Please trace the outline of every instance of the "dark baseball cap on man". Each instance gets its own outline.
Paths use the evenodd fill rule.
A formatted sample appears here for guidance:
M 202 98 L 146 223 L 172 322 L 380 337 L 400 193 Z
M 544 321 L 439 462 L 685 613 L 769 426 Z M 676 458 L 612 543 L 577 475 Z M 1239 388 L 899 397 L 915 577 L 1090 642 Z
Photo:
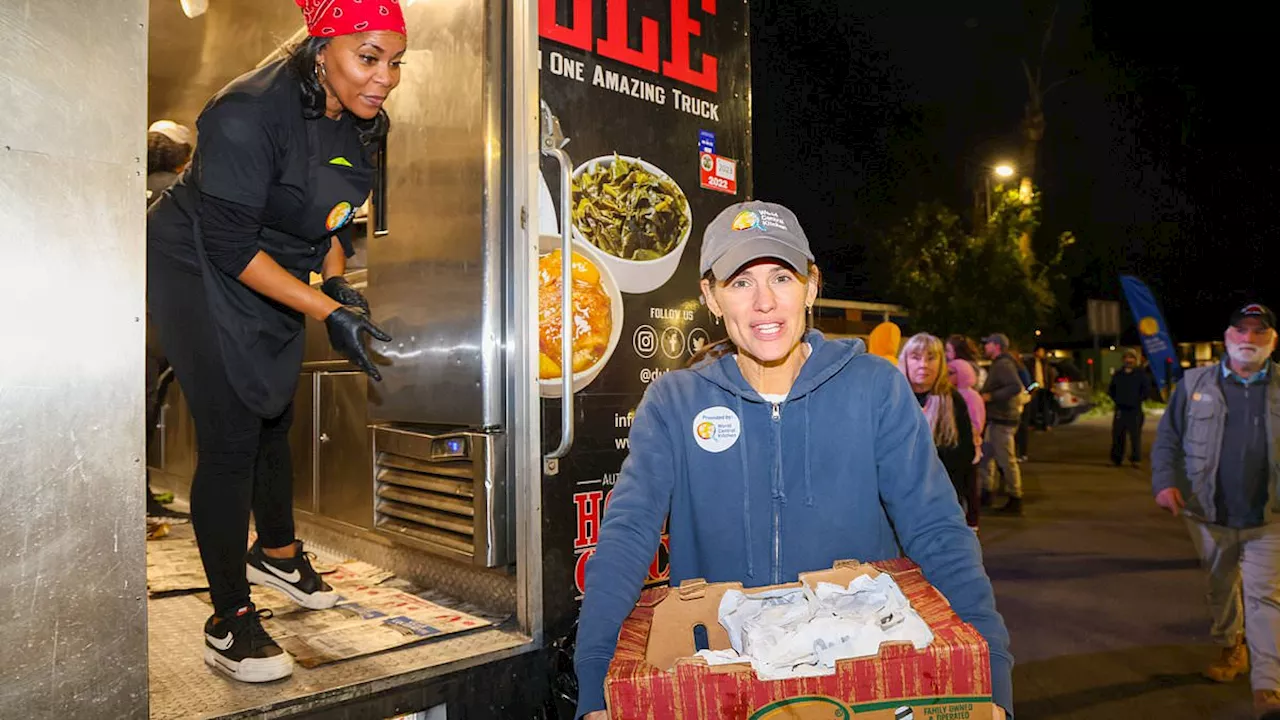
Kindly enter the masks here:
M 777 259 L 788 265 L 801 275 L 807 276 L 809 265 L 814 259 L 809 243 L 794 213 L 782 205 L 760 201 L 750 201 L 729 206 L 713 219 L 704 232 L 700 261 L 700 274 L 705 275 L 710 270 L 718 280 L 727 280 L 747 263 L 761 259 Z
M 1276 325 L 1276 321 L 1275 314 L 1267 307 L 1258 303 L 1249 303 L 1233 312 L 1230 319 L 1231 325 L 1238 325 L 1241 320 L 1248 317 L 1257 318 L 1263 325 L 1267 329 L 1274 329 Z
M 1009 338 L 1004 333 L 995 333 L 983 338 L 983 343 L 994 343 L 1005 349 L 1009 349 L 1010 343 Z

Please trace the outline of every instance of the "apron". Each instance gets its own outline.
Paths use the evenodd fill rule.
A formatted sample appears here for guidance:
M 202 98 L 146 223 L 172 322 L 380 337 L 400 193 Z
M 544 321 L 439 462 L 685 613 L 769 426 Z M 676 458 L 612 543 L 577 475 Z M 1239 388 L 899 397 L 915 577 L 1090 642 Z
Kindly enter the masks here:
M 255 414 L 267 420 L 280 416 L 294 399 L 304 352 L 304 315 L 258 293 L 214 267 L 206 254 L 198 215 L 193 224 L 194 240 L 201 268 L 204 289 L 229 381 L 241 401 Z M 301 210 L 280 223 L 294 231 L 288 233 L 264 227 L 259 234 L 259 247 L 299 280 L 307 282 L 311 271 L 319 271 L 332 242 L 331 237 L 350 223 L 372 189 L 373 169 L 331 164 L 322 156 L 316 123 L 324 120 L 305 121 L 308 142 L 309 186 Z

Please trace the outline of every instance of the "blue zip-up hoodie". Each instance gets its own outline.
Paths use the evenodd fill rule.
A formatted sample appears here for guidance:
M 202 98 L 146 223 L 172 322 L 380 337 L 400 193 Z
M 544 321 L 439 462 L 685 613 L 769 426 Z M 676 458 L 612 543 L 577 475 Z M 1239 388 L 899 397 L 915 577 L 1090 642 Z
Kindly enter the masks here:
M 586 571 L 586 592 L 580 616 L 575 661 L 579 684 L 578 716 L 605 708 L 603 684 L 622 624 L 636 603 L 669 512 L 671 586 L 693 577 L 715 582 L 740 581 L 747 587 L 796 581 L 799 573 L 826 568 L 838 559 L 879 560 L 905 555 L 915 561 L 963 620 L 974 625 L 990 645 L 994 702 L 1012 711 L 1012 661 L 1007 630 L 995 607 L 992 587 L 983 567 L 980 544 L 968 528 L 917 401 L 907 381 L 895 366 L 866 353 L 862 341 L 826 341 L 814 330 L 806 338 L 813 348 L 784 403 L 769 404 L 744 380 L 733 355 L 705 361 L 691 369 L 669 372 L 651 385 L 638 408 L 630 432 L 630 450 L 602 523 L 599 543 Z

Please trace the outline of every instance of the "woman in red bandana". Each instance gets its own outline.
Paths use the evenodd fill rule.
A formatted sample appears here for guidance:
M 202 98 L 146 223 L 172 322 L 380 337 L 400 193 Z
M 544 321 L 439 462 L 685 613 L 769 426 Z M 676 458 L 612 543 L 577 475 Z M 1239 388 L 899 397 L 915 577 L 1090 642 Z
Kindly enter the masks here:
M 398 0 L 298 0 L 311 35 L 285 58 L 239 76 L 209 101 L 196 123 L 201 140 L 191 164 L 148 213 L 148 305 L 160 340 L 188 400 L 196 424 L 199 458 L 191 491 L 192 519 L 215 610 L 204 626 L 206 663 L 241 681 L 262 683 L 291 675 L 293 660 L 262 630 L 261 619 L 270 613 L 250 603 L 249 582 L 273 586 L 307 608 L 331 607 L 339 598 L 314 570 L 293 531 L 292 478 L 288 435 L 303 352 L 304 315 L 325 323 L 332 347 L 376 380 L 381 379 L 363 344 L 363 334 L 390 341 L 371 321 L 366 299 L 343 279 L 347 257 L 353 253 L 350 222 L 371 191 L 374 174 L 373 147 L 390 128 L 383 104 L 398 84 L 406 41 L 405 19 Z M 245 556 L 251 509 L 259 538 Z M 324 277 L 320 291 L 307 284 L 312 271 Z

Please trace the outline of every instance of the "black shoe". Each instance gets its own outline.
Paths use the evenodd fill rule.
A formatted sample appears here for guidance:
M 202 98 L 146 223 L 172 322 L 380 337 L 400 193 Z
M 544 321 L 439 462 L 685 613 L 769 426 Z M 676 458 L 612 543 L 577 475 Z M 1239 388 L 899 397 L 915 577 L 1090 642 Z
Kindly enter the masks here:
M 339 596 L 312 568 L 310 560 L 315 555 L 303 552 L 302 542 L 298 540 L 296 557 L 288 559 L 277 559 L 266 556 L 259 542 L 255 542 L 247 555 L 246 576 L 250 583 L 272 587 L 283 592 L 300 605 L 312 609 L 329 609 L 339 601 Z
M 148 518 L 165 521 L 171 524 L 182 524 L 190 522 L 190 514 L 170 509 L 157 501 L 150 493 L 147 500 L 147 507 L 146 514 Z
M 206 622 L 204 628 L 205 646 L 204 657 L 206 664 L 240 681 L 253 683 L 268 682 L 291 676 L 293 670 L 293 658 L 281 649 L 262 627 L 261 620 L 271 618 L 271 610 L 258 610 L 250 603 L 224 616 L 213 615 Z
M 1003 506 L 995 511 L 1000 514 L 1021 516 L 1023 514 L 1022 507 L 1022 499 L 1019 497 L 1010 497 L 1007 503 Z

